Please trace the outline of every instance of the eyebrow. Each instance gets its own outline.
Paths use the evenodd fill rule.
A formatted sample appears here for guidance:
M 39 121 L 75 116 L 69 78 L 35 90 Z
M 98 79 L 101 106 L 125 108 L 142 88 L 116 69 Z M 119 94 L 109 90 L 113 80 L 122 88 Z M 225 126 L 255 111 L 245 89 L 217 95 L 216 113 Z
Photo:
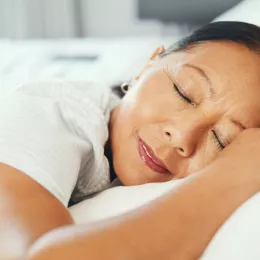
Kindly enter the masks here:
M 206 73 L 203 69 L 199 67 L 194 65 L 194 64 L 187 63 L 185 64 L 184 65 L 184 66 L 195 69 L 203 78 L 205 78 L 208 83 L 209 90 L 210 96 L 214 95 L 215 93 L 212 82 Z M 239 127 L 242 130 L 244 130 L 248 128 L 240 122 L 234 119 L 230 119 L 232 123 Z
M 210 96 L 214 95 L 215 93 L 212 83 L 212 81 L 211 80 L 203 69 L 199 67 L 194 65 L 194 64 L 187 63 L 183 65 L 186 67 L 188 67 L 193 69 L 197 71 L 208 83 L 208 88 Z

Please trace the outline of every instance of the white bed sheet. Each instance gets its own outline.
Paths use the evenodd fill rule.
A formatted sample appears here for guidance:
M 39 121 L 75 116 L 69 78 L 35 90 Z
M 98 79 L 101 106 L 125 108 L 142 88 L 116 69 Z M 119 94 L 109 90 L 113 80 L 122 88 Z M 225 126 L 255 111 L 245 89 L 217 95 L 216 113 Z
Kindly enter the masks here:
M 119 81 L 128 79 L 135 75 L 154 50 L 159 46 L 163 44 L 167 46 L 181 38 L 184 34 L 179 31 L 177 34 L 167 38 L 157 37 L 94 39 L 88 38 L 84 39 L 62 40 L 36 40 L 20 41 L 0 40 L 0 90 L 4 91 L 12 89 L 26 82 L 31 81 L 54 79 L 91 80 L 102 80 L 109 84 L 113 84 Z M 88 60 L 83 58 L 87 56 L 98 56 L 97 60 Z M 62 56 L 64 59 L 57 59 Z M 70 58 L 77 56 L 77 59 Z

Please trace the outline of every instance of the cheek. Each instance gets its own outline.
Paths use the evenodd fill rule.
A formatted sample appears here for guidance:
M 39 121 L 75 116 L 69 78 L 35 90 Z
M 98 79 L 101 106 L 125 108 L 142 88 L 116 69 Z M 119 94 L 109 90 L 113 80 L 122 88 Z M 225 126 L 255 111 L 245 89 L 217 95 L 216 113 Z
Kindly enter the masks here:
M 146 118 L 162 120 L 165 118 L 167 119 L 170 116 L 176 111 L 184 109 L 187 105 L 178 95 L 175 91 L 173 86 L 173 82 L 169 78 L 163 71 L 158 71 L 153 74 L 149 75 L 145 78 L 139 81 L 127 95 L 128 97 L 124 100 L 129 104 L 131 104 L 134 114 L 138 114 L 143 117 Z
M 208 131 L 202 139 L 202 140 L 198 145 L 196 152 L 192 158 L 190 158 L 189 167 L 188 171 L 189 175 L 197 172 L 203 169 L 216 159 L 220 152 L 221 152 L 217 147 L 213 139 L 212 138 L 210 131 Z
M 176 94 L 171 86 L 161 86 L 160 88 L 153 85 L 149 85 L 142 87 L 135 97 L 135 101 L 133 106 L 131 107 L 131 111 L 129 115 L 135 119 L 138 124 L 142 125 L 147 123 L 151 123 L 162 122 L 168 120 L 174 115 L 174 113 L 183 109 L 185 105 L 184 102 L 177 97 Z

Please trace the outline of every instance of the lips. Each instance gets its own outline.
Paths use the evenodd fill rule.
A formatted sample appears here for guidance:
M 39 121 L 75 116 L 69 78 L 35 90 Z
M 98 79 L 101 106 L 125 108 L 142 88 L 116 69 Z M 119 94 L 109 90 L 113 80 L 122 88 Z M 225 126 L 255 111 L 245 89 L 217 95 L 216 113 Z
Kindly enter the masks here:
M 164 174 L 169 173 L 168 169 L 167 168 L 164 164 L 154 153 L 150 147 L 139 138 L 138 143 L 138 148 L 141 159 L 149 168 L 158 173 Z

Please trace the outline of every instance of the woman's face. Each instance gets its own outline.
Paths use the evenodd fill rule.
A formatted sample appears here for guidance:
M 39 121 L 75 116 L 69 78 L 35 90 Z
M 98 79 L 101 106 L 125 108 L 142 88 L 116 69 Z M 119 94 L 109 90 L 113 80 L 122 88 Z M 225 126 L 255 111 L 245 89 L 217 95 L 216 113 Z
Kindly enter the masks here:
M 244 47 L 234 43 L 216 42 L 209 42 L 201 44 L 189 51 L 170 54 L 162 58 L 154 58 L 148 64 L 137 80 L 133 81 L 131 89 L 124 98 L 121 103 L 112 113 L 112 118 L 110 124 L 114 168 L 118 176 L 124 185 L 136 185 L 151 182 L 162 182 L 187 176 L 203 168 L 208 164 L 246 128 L 260 127 L 260 60 L 258 56 Z

